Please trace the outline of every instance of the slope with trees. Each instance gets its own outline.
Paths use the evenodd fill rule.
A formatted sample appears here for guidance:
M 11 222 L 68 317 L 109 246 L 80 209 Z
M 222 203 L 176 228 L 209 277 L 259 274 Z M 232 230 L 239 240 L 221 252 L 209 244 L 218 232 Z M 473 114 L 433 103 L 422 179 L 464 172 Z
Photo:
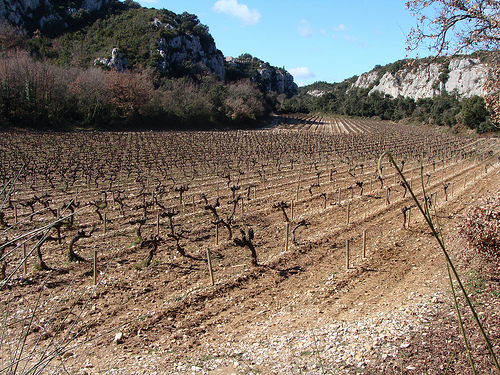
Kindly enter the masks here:
M 114 128 L 200 129 L 260 126 L 262 120 L 273 108 L 276 86 L 268 87 L 258 80 L 251 66 L 233 72 L 230 64 L 225 62 L 222 52 L 218 50 L 207 26 L 201 24 L 196 15 L 187 13 L 177 14 L 165 9 L 146 9 L 131 1 L 109 1 L 97 13 L 82 8 L 73 10 L 68 17 L 74 17 L 83 12 L 87 17 L 79 23 L 64 18 L 47 29 L 38 29 L 33 25 L 19 21 L 23 28 L 4 21 L 0 26 L 0 127 L 20 126 L 37 129 Z M 281 71 L 267 64 L 267 68 L 276 72 Z M 230 72 L 226 80 L 226 68 Z

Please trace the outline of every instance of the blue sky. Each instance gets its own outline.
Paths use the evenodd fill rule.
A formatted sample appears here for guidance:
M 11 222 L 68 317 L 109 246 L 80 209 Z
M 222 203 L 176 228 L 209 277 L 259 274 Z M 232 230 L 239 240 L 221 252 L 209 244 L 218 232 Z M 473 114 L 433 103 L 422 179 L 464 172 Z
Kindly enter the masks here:
M 301 86 L 317 81 L 340 82 L 355 75 L 359 75 L 372 69 L 376 64 L 383 65 L 407 57 L 406 44 L 406 35 L 417 22 L 406 9 L 404 0 L 238 0 L 138 0 L 143 7 L 166 8 L 176 13 L 189 12 L 197 15 L 202 23 L 208 26 L 217 46 L 225 56 L 236 57 L 244 53 L 248 53 L 278 67 L 284 67 L 294 75 L 295 82 Z M 425 55 L 427 51 L 421 51 L 420 55 Z

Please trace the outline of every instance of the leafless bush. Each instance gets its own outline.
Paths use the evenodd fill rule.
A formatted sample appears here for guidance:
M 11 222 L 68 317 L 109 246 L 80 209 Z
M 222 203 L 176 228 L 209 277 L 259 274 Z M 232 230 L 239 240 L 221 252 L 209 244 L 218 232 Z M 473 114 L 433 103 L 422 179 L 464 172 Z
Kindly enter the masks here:
M 459 232 L 468 242 L 472 246 L 480 252 L 498 259 L 500 256 L 500 193 L 497 196 L 484 199 L 479 206 L 472 207 L 467 213 L 459 227 Z

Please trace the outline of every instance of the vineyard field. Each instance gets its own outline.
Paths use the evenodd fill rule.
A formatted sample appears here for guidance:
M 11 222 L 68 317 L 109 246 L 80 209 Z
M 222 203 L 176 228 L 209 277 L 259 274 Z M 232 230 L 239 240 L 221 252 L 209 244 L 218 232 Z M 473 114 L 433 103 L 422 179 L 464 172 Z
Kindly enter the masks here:
M 398 362 L 396 352 L 383 356 L 383 344 L 391 342 L 401 350 L 403 337 L 380 336 L 370 349 L 343 355 L 339 343 L 327 346 L 328 335 L 310 339 L 309 333 L 339 322 L 355 322 L 373 316 L 385 316 L 417 302 L 425 301 L 446 288 L 444 260 L 395 169 L 383 158 L 381 175 L 377 168 L 378 157 L 385 151 L 390 152 L 421 199 L 423 184 L 447 236 L 452 236 L 457 218 L 480 197 L 495 190 L 499 180 L 500 142 L 494 138 L 465 138 L 416 127 L 374 120 L 306 116 L 290 118 L 268 130 L 221 132 L 137 132 L 3 133 L 0 140 L 2 192 L 0 216 L 2 337 L 0 344 L 0 375 L 15 361 L 20 371 L 42 362 L 44 371 L 75 374 L 120 373 L 246 373 L 324 373 L 321 366 L 333 373 L 353 373 L 377 364 Z M 263 352 L 279 338 L 284 338 L 286 364 Z M 434 363 L 447 362 L 451 349 Z M 457 370 L 467 361 L 457 354 Z M 213 284 L 209 270 L 206 254 L 210 254 Z M 312 355 L 320 344 L 320 357 Z M 346 245 L 350 248 L 350 258 L 346 260 Z
M 364 133 L 384 132 L 390 126 L 390 122 L 375 120 L 353 118 L 341 117 L 327 117 L 316 115 L 305 114 L 301 115 L 293 114 L 295 115 L 281 115 L 277 128 L 305 132 L 324 133 L 329 134 L 348 135 Z

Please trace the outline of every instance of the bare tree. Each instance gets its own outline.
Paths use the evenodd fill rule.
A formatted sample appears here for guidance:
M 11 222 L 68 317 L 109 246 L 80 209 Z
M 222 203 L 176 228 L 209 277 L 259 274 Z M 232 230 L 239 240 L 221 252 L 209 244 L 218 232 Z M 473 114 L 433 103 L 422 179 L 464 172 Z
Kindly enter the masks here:
M 475 49 L 491 50 L 498 49 L 500 42 L 500 37 L 499 33 L 500 23 L 498 16 L 500 5 L 498 1 L 490 0 L 412 0 L 406 2 L 406 7 L 417 20 L 417 27 L 413 28 L 407 38 L 408 50 L 415 50 L 428 41 L 430 50 L 435 51 L 438 55 L 463 53 Z

